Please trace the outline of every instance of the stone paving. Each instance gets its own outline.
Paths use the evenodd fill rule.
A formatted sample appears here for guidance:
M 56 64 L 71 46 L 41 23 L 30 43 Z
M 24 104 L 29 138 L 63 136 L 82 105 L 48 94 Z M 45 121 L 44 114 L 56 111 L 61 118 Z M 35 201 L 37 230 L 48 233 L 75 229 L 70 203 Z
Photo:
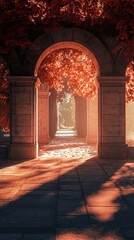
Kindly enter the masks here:
M 87 146 L 82 139 L 74 138 L 68 138 L 68 141 L 64 142 L 60 139 L 53 140 L 49 146 L 43 146 L 40 150 L 40 155 L 38 160 L 20 161 L 0 160 L 0 240 L 115 240 L 134 239 L 134 160 L 98 160 L 96 156 L 96 151 L 94 146 Z

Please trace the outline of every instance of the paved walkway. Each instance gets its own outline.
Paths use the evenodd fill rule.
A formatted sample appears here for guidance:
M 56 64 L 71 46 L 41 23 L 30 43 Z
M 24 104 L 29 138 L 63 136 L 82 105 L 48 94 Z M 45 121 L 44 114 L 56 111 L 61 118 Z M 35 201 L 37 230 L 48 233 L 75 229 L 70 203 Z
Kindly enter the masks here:
M 60 140 L 55 140 L 48 146 L 43 146 L 40 150 L 40 156 L 38 160 L 15 162 L 0 160 L 0 240 L 115 240 L 134 239 L 134 161 L 130 160 L 125 161 L 113 160 L 107 161 L 98 160 L 95 156 L 96 152 L 94 146 L 88 146 L 80 139 L 70 139 L 65 143 Z

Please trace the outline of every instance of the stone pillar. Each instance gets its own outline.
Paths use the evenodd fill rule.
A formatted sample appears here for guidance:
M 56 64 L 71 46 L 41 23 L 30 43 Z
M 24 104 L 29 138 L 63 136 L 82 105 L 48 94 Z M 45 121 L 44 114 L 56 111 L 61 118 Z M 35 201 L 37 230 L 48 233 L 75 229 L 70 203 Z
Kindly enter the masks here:
M 12 77 L 8 77 L 11 87 L 11 121 L 11 141 L 10 145 L 9 158 L 12 159 L 33 159 L 37 157 L 38 155 L 38 130 L 37 132 L 38 126 L 37 118 L 38 114 L 38 106 L 37 99 L 38 90 L 35 86 L 36 77 L 30 76 L 24 76 L 26 77 L 18 76 L 14 76 L 16 77 L 10 76 Z
M 93 99 L 87 99 L 87 143 L 90 144 L 97 144 L 98 132 L 98 98 L 97 96 Z
M 39 144 L 48 144 L 50 140 L 49 135 L 49 94 L 50 96 L 48 85 L 47 83 L 42 83 L 39 89 L 38 96 L 39 96 L 38 101 L 38 113 L 39 119 L 38 126 L 38 135 L 39 141 L 38 139 Z
M 127 79 L 126 77 L 118 77 L 113 76 L 115 77 L 100 77 L 99 80 L 100 85 L 99 88 L 99 127 L 98 148 L 98 152 L 99 158 L 112 159 L 116 158 L 119 159 L 125 159 L 127 154 L 126 136 L 125 119 L 125 83 Z

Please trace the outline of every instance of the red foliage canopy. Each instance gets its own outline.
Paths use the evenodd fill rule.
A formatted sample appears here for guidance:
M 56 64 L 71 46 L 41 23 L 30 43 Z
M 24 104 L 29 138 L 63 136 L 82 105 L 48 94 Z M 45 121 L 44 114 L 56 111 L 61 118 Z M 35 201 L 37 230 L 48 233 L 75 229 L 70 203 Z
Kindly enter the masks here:
M 104 25 L 110 31 L 114 28 L 116 31 L 116 35 L 120 42 L 119 43 L 116 49 L 118 51 L 122 49 L 124 49 L 126 57 L 128 60 L 128 62 L 130 62 L 134 60 L 134 1 L 128 0 L 100 0 L 100 4 L 103 6 L 103 10 L 101 16 L 101 25 Z
M 33 47 L 32 42 L 37 35 L 46 31 L 52 30 L 63 27 L 78 27 L 88 30 L 99 31 L 108 33 L 119 39 L 119 44 L 116 49 L 117 50 L 123 49 L 129 62 L 133 62 L 134 52 L 134 2 L 130 0 L 52 0 L 7 0 L 9 1 L 1 0 L 0 5 L 0 50 L 2 54 L 6 53 L 14 47 L 17 46 L 24 46 Z M 79 58 L 83 57 L 82 53 L 78 58 L 79 53 L 73 51 L 74 56 L 77 60 L 77 64 L 75 67 L 74 60 L 70 61 L 68 57 L 61 61 L 55 59 L 62 57 L 62 52 L 54 52 L 54 59 L 52 62 L 52 55 L 49 55 L 43 62 L 39 72 L 41 80 L 44 79 L 49 82 L 50 87 L 54 87 L 57 89 L 65 89 L 73 92 L 74 94 L 86 96 L 93 96 L 96 90 L 94 78 L 96 77 L 96 71 L 90 59 L 85 60 L 85 64 L 80 64 Z M 1 59 L 0 70 L 0 126 L 5 130 L 9 129 L 9 86 L 6 77 L 8 73 L 5 63 Z M 127 71 L 127 74 L 131 75 L 130 81 L 128 82 L 126 90 L 126 101 L 134 101 L 134 74 L 132 64 Z M 58 81 L 53 77 L 55 72 L 56 71 Z M 72 50 L 68 50 L 68 54 L 71 54 Z M 66 69 L 68 65 L 70 69 Z M 89 92 L 87 95 L 87 88 Z M 87 73 L 87 67 L 89 74 Z M 87 60 L 88 66 L 86 63 Z
M 130 63 L 132 64 L 129 64 L 127 69 L 126 72 L 126 76 L 129 76 L 129 80 L 126 85 L 126 102 L 134 101 L 134 69 L 133 67 L 134 63 Z
M 78 27 L 88 30 L 95 30 L 103 32 L 108 32 L 115 35 L 120 41 L 118 46 L 118 50 L 123 48 L 131 61 L 134 55 L 134 14 L 133 16 L 134 9 L 134 5 L 133 1 L 127 0 L 59 0 L 10 0 L 6 1 L 2 0 L 0 2 L 0 12 L 4 14 L 0 14 L 0 30 L 1 28 L 0 36 L 0 42 L 1 50 L 4 51 L 9 50 L 13 46 L 21 46 L 32 45 L 32 39 L 33 35 L 37 36 L 36 35 L 38 31 L 42 33 L 44 31 L 55 29 L 63 27 Z
M 45 81 L 48 82 L 49 87 L 55 89 L 59 92 L 69 92 L 73 94 L 74 95 L 86 97 L 92 97 L 96 95 L 97 88 L 96 79 L 98 73 L 96 68 L 91 58 L 84 53 L 81 52 L 77 50 L 68 48 L 69 49 L 60 49 L 53 52 L 46 57 L 42 62 L 38 72 L 38 77 L 40 78 L 41 82 Z
M 38 72 L 38 76 L 42 82 L 44 81 L 48 83 L 49 87 L 56 89 L 61 97 L 64 96 L 64 92 L 69 92 L 74 95 L 86 97 L 95 97 L 97 90 L 97 83 L 96 79 L 98 74 L 96 67 L 93 62 L 91 58 L 85 54 L 77 50 L 71 49 L 61 49 L 53 52 L 46 57 L 42 62 Z M 134 76 L 133 61 L 128 66 L 126 72 L 126 76 L 130 77 L 126 85 L 126 102 L 134 101 Z
M 9 113 L 9 82 L 7 80 L 7 76 L 9 73 L 9 71 L 6 65 L 6 64 L 2 58 L 0 58 L 0 64 L 1 62 L 0 67 L 0 126 L 4 132 L 9 132 L 9 120 L 10 118 Z

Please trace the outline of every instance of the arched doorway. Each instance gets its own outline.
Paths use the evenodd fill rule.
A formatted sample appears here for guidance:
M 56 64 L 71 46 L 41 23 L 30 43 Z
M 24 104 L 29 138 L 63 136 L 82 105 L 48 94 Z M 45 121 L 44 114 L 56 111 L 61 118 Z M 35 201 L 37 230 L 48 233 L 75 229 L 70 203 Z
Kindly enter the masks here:
M 48 48 L 42 53 L 37 62 L 35 69 L 35 75 L 39 78 L 44 77 L 45 79 L 48 74 L 46 71 L 43 75 L 39 74 L 43 72 L 39 70 L 41 66 L 46 66 L 45 58 L 53 59 L 57 50 L 64 50 L 64 55 L 66 50 L 69 52 L 75 50 L 74 54 L 79 52 L 86 55 L 88 59 L 90 68 L 92 63 L 92 65 L 95 69 L 94 77 L 93 81 L 94 81 L 93 87 L 95 90 L 94 99 L 92 95 L 88 97 L 84 97 L 74 96 L 67 91 L 64 95 L 64 103 L 59 101 L 58 105 L 57 103 L 58 101 L 56 97 L 56 91 L 50 89 L 51 93 L 49 99 L 44 98 L 45 102 L 41 109 L 43 99 L 39 100 L 39 144 L 43 144 L 49 143 L 49 139 L 55 135 L 63 134 L 67 135 L 71 134 L 73 135 L 77 135 L 86 137 L 87 143 L 93 144 L 97 145 L 98 133 L 98 92 L 97 90 L 98 86 L 97 81 L 97 77 L 99 77 L 99 66 L 97 61 L 95 57 L 90 50 L 85 47 L 81 44 L 74 42 L 64 42 L 55 44 Z M 65 96 L 71 96 L 73 109 L 72 113 L 69 108 L 69 101 L 68 104 L 65 100 Z M 74 119 L 73 126 L 68 126 L 67 128 L 67 118 Z M 86 78 L 89 78 L 89 82 L 92 80 L 90 75 L 87 74 Z M 47 85 L 47 80 L 42 82 L 41 78 L 40 81 L 45 85 Z M 58 72 L 58 68 L 57 70 L 53 75 L 54 78 L 56 73 L 59 78 Z M 42 90 L 42 85 L 39 89 L 39 97 Z M 91 83 L 88 87 L 88 93 L 93 89 L 90 89 Z M 46 68 L 49 69 L 50 61 Z M 83 82 L 81 82 L 82 88 L 84 88 Z M 63 108 L 67 110 L 63 114 Z M 78 77 L 82 77 L 81 76 L 78 71 Z M 44 108 L 45 114 L 42 113 Z M 49 112 L 45 112 L 47 108 Z M 47 121 L 43 119 L 43 115 Z M 44 137 L 42 129 L 44 129 Z M 49 101 L 49 108 L 47 106 Z M 70 112 L 72 116 L 69 117 Z M 82 61 L 79 65 L 82 65 Z M 69 79 L 69 75 L 66 77 Z M 60 114 L 62 109 L 62 115 Z M 72 128 L 71 132 L 69 128 Z M 63 92 L 61 90 L 60 94 Z M 69 124 L 73 123 L 68 123 Z
M 62 101 L 59 101 L 58 98 L 56 102 L 57 116 L 57 121 L 56 132 L 55 136 L 75 136 L 77 135 L 76 122 L 75 110 L 76 108 L 75 103 L 75 99 L 71 94 L 67 93 L 66 93 Z
M 74 105 L 72 113 L 72 118 L 74 119 L 74 123 L 75 127 L 73 132 L 69 133 L 72 135 L 77 135 L 82 137 L 86 137 L 87 135 L 87 102 L 88 102 L 86 98 L 82 97 L 75 96 L 74 98 L 72 95 L 72 97 L 74 101 Z M 49 102 L 49 134 L 50 138 L 53 138 L 55 136 L 57 128 L 58 128 L 58 116 L 57 101 L 57 97 L 56 92 L 54 89 L 50 89 Z M 96 106 L 96 114 L 97 112 L 97 104 Z M 82 122 L 81 124 L 79 123 Z M 81 117 L 82 115 L 82 119 Z
M 37 89 L 34 85 L 38 86 L 37 70 L 45 56 L 46 56 L 54 50 L 53 46 L 58 46 L 59 49 L 67 43 L 71 44 L 71 46 L 67 46 L 72 48 L 72 43 L 74 50 L 79 43 L 82 48 L 82 52 L 86 48 L 97 62 L 99 67 L 98 76 L 99 89 L 98 100 L 99 106 L 97 107 L 98 111 L 98 152 L 99 158 L 113 159 L 114 158 L 122 159 L 126 158 L 127 151 L 125 125 L 125 83 L 127 79 L 123 73 L 122 75 L 122 69 L 120 66 L 122 63 L 122 57 L 115 62 L 111 56 L 110 52 L 111 50 L 107 48 L 107 44 L 103 43 L 91 33 L 76 28 L 76 29 L 69 28 L 45 34 L 38 38 L 34 43 L 37 47 L 37 51 L 28 50 L 23 65 L 23 75 L 15 76 L 10 76 L 9 80 L 11 84 L 11 132 L 10 155 L 10 159 L 19 158 L 24 158 L 29 159 L 38 157 L 38 125 L 39 121 L 37 121 L 38 115 L 37 108 L 43 106 L 42 113 L 44 113 L 46 125 L 42 125 L 41 127 L 47 129 L 46 133 L 49 140 L 48 102 L 49 95 L 48 86 L 43 86 L 43 84 Z M 88 133 L 90 132 L 90 139 L 93 139 L 94 132 L 89 124 L 88 117 L 93 120 L 90 122 L 94 124 L 93 113 L 91 110 L 87 118 L 87 128 L 90 127 Z M 87 105 L 93 110 L 92 106 L 96 106 L 94 102 L 89 102 Z M 42 98 L 47 100 L 42 104 L 38 104 L 38 100 L 41 103 Z M 39 118 L 41 120 L 40 115 Z

